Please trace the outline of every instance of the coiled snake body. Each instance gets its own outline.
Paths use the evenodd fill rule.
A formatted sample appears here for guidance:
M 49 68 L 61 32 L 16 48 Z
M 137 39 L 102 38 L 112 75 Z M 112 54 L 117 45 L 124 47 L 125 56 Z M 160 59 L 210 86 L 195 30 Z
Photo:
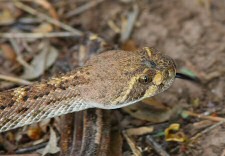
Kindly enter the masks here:
M 123 107 L 137 102 L 145 98 L 150 97 L 163 91 L 170 87 L 176 75 L 175 65 L 172 59 L 162 54 L 151 48 L 143 48 L 135 51 L 131 51 L 113 50 L 102 53 L 92 58 L 82 67 L 76 69 L 72 72 L 35 83 L 29 86 L 20 87 L 13 89 L 0 92 L 0 132 L 6 131 L 12 129 L 40 121 L 44 119 L 53 117 L 72 112 L 79 111 L 90 108 L 113 109 Z

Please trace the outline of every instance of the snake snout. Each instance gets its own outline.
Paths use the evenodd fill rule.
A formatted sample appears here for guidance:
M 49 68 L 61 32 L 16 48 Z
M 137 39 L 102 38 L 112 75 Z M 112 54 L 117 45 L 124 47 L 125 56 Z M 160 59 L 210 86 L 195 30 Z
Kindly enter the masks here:
M 159 53 L 156 61 L 158 66 L 158 72 L 161 76 L 162 78 L 161 83 L 155 84 L 158 85 L 162 86 L 162 90 L 158 91 L 161 92 L 169 88 L 172 84 L 175 78 L 176 74 L 176 67 L 175 63 L 172 58 L 169 57 L 160 53 L 160 55 Z

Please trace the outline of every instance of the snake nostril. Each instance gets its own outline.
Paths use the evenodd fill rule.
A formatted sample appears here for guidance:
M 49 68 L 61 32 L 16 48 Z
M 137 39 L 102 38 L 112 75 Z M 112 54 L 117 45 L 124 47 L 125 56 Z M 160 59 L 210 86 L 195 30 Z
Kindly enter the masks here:
M 157 65 L 156 64 L 154 61 L 150 61 L 150 64 L 152 68 L 156 68 Z

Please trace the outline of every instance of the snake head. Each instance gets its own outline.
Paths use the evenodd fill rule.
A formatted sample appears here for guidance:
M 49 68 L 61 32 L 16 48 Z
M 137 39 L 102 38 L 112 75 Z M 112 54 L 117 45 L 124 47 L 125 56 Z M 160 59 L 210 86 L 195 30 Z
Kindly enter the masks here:
M 139 77 L 140 82 L 142 82 L 142 85 L 147 85 L 145 92 L 142 98 L 147 98 L 164 91 L 169 88 L 172 84 L 176 76 L 176 67 L 174 61 L 169 57 L 157 51 L 156 49 L 146 47 L 140 50 L 140 52 L 144 56 L 145 56 L 143 60 L 142 59 L 143 64 L 142 65 L 144 69 L 142 73 Z M 146 76 L 148 80 L 149 79 L 147 82 L 143 83 L 143 79 L 146 80 Z
M 84 96 L 85 99 L 89 99 L 90 103 L 95 107 L 109 109 L 118 108 L 135 103 L 141 100 L 155 95 L 169 88 L 172 84 L 175 78 L 176 73 L 175 64 L 173 60 L 169 57 L 163 54 L 152 48 L 147 47 L 134 51 L 128 51 L 116 50 L 105 52 L 93 58 L 85 64 L 91 68 L 89 76 L 90 86 L 87 86 L 86 91 L 81 91 L 86 93 Z

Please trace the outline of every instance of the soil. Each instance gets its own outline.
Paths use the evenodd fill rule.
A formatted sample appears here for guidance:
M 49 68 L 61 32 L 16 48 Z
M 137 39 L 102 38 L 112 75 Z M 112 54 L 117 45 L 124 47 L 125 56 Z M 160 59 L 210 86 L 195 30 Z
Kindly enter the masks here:
M 179 71 L 186 69 L 191 71 L 202 81 L 201 85 L 181 80 L 176 80 L 173 86 L 166 92 L 157 96 L 156 99 L 171 106 L 177 105 L 181 105 L 186 109 L 201 114 L 215 114 L 221 117 L 225 117 L 225 89 L 225 41 L 225 33 L 224 20 L 223 16 L 225 12 L 225 4 L 223 1 L 173 0 L 169 1 L 165 0 L 145 0 L 135 2 L 139 7 L 139 14 L 130 39 L 135 46 L 140 47 L 147 46 L 151 46 L 172 57 L 175 61 Z M 113 19 L 117 22 L 123 18 L 117 19 L 117 18 L 125 16 L 132 8 L 131 2 L 124 3 L 116 1 L 107 1 L 94 10 L 90 11 L 94 13 L 91 22 L 86 18 L 84 24 L 81 22 L 88 30 L 92 30 L 111 42 L 117 35 L 107 28 L 108 19 Z M 224 154 L 225 146 L 225 129 L 224 125 L 216 128 L 200 137 L 196 143 L 185 151 L 176 153 L 170 153 L 173 155 L 193 155 L 216 156 Z M 183 129 L 189 128 L 187 126 L 199 120 L 193 119 L 193 121 L 188 123 L 183 123 Z M 90 17 L 87 11 L 85 17 Z M 92 21 L 100 21 L 93 23 Z M 195 101 L 198 101 L 196 105 Z M 176 118 L 175 120 L 180 120 Z
M 129 0 L 106 0 L 96 6 L 74 17 L 66 17 L 65 14 L 71 11 L 77 5 L 63 6 L 53 4 L 56 8 L 60 19 L 67 24 L 85 32 L 92 32 L 97 34 L 116 48 L 128 50 L 148 46 L 153 47 L 173 58 L 176 63 L 178 72 L 186 72 L 190 73 L 201 80 L 201 84 L 177 79 L 170 89 L 154 98 L 157 101 L 172 109 L 176 106 L 179 106 L 179 111 L 172 117 L 162 122 L 156 124 L 140 120 L 130 116 L 123 110 L 118 110 L 113 113 L 120 120 L 121 118 L 120 129 L 124 130 L 133 127 L 139 127 L 148 125 L 152 125 L 156 127 L 155 135 L 164 130 L 173 123 L 180 123 L 183 135 L 184 133 L 188 141 L 182 142 L 175 141 L 173 142 L 167 142 L 164 137 L 153 137 L 170 155 L 188 155 L 219 156 L 225 156 L 225 124 L 222 124 L 204 133 L 193 142 L 189 142 L 196 134 L 201 133 L 216 122 L 209 123 L 209 127 L 205 122 L 206 120 L 195 117 L 182 117 L 179 113 L 183 110 L 187 110 L 200 115 L 209 115 L 215 117 L 225 118 L 225 26 L 225 5 L 224 1 L 197 0 L 143 0 L 139 1 Z M 132 31 L 128 39 L 122 41 L 120 32 L 116 31 L 115 26 L 119 29 L 127 22 L 127 17 L 130 17 L 135 10 L 138 12 L 137 17 L 133 23 Z M 154 149 L 148 149 L 145 141 L 146 135 L 134 139 L 138 147 L 142 149 L 144 155 L 157 155 Z M 61 51 L 67 51 L 72 45 L 71 41 L 63 40 L 59 46 Z M 130 155 L 131 150 L 124 138 L 123 140 L 122 155 Z M 115 27 L 110 26 L 110 22 L 114 23 Z M 77 56 L 75 53 L 73 57 Z

